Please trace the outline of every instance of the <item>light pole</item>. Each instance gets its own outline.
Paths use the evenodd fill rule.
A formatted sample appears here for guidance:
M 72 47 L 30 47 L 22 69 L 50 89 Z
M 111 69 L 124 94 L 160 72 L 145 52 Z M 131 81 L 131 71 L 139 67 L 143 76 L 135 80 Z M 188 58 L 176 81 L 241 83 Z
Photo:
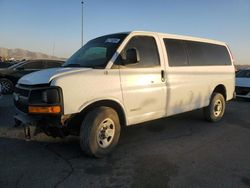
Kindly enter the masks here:
M 82 11 L 81 24 L 81 46 L 83 46 L 83 4 L 84 4 L 83 0 L 81 2 Z

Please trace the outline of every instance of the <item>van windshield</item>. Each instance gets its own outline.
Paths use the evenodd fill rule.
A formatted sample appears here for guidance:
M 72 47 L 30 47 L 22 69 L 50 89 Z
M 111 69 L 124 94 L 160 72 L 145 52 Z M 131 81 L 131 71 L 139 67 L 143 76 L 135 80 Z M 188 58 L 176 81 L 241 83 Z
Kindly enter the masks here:
M 81 48 L 68 59 L 62 66 L 65 67 L 78 67 L 99 68 L 105 68 L 108 62 L 112 57 L 115 52 L 127 35 L 128 34 L 111 34 L 113 35 L 108 35 L 100 37 L 97 38 L 90 41 Z

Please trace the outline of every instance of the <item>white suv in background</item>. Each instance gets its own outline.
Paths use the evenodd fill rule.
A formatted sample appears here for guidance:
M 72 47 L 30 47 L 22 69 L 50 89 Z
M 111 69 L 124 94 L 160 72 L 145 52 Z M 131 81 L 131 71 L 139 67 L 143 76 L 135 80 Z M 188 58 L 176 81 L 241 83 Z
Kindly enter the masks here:
M 245 98 L 250 99 L 250 68 L 246 69 L 244 69 L 239 71 L 238 73 L 237 71 L 236 78 L 236 90 L 235 88 L 236 93 L 236 97 Z

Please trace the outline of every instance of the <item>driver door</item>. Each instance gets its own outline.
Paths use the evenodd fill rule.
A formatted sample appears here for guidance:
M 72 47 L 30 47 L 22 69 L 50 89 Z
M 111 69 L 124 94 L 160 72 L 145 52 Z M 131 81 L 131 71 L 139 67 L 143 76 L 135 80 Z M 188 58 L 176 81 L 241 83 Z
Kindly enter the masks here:
M 121 56 L 126 56 L 126 51 L 129 49 L 136 49 L 138 53 L 139 57 L 139 61 L 135 64 L 120 65 L 120 78 L 123 97 L 124 103 L 128 116 L 128 124 L 134 124 L 154 119 L 161 117 L 165 115 L 166 103 L 166 93 L 165 70 L 164 65 L 161 63 L 156 40 L 153 36 L 133 36 L 129 41 L 126 46 L 121 53 Z

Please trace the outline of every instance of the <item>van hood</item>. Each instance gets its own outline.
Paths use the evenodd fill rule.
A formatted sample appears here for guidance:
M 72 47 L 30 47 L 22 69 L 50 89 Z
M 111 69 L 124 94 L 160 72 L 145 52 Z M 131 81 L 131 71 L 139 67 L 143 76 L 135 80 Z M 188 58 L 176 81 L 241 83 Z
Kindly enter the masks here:
M 66 68 L 60 67 L 62 68 L 53 68 L 39 71 L 28 74 L 19 79 L 18 84 L 34 85 L 39 84 L 47 84 L 55 78 L 65 75 L 77 72 L 84 72 L 89 70 L 92 68 Z

